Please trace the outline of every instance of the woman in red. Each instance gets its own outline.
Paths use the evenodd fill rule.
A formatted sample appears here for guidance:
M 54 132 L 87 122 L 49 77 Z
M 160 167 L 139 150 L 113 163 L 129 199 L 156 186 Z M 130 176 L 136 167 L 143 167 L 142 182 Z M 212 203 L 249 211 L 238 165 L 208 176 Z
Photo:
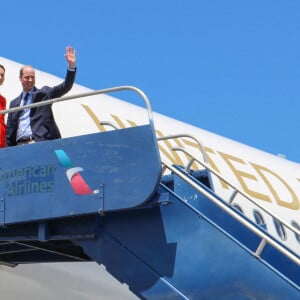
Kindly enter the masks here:
M 0 148 L 4 148 L 6 144 L 6 126 L 4 118 L 4 114 L 1 114 L 0 117 Z M 5 70 L 4 66 L 0 64 L 0 85 L 2 85 L 5 79 Z M 4 97 L 0 94 L 0 110 L 5 110 L 6 108 L 6 98 Z

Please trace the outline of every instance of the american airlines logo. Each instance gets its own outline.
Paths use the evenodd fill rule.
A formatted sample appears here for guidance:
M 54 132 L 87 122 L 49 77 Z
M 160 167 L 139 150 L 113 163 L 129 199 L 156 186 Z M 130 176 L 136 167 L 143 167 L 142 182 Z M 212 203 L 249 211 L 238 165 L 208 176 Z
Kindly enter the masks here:
M 91 189 L 83 178 L 80 173 L 84 169 L 80 167 L 74 167 L 72 162 L 71 160 L 65 152 L 66 151 L 59 149 L 61 150 L 55 150 L 56 155 L 62 167 L 66 169 L 66 175 L 74 191 L 77 195 L 80 195 L 93 194 L 98 192 L 98 190 L 91 190 Z

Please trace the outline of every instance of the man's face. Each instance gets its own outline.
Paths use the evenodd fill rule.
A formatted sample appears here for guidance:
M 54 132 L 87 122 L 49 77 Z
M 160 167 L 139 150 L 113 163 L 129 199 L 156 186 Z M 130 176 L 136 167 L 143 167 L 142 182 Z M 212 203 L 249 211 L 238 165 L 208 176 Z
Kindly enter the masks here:
M 25 91 L 30 91 L 35 85 L 35 72 L 33 68 L 29 66 L 27 66 L 23 68 L 22 76 L 21 74 L 20 79 L 20 80 L 22 84 L 24 92 Z

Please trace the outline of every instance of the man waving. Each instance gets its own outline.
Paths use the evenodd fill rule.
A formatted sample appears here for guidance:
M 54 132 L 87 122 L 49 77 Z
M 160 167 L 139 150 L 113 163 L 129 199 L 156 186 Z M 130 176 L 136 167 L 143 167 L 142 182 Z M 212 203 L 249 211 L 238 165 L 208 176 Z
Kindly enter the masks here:
M 60 138 L 61 136 L 53 115 L 51 105 L 47 105 L 8 113 L 7 124 L 6 142 L 7 146 L 13 146 Z M 12 108 L 60 97 L 70 91 L 75 80 L 76 70 L 76 52 L 70 45 L 66 49 L 65 57 L 68 63 L 68 67 L 65 79 L 62 83 L 53 87 L 45 86 L 39 89 L 35 85 L 35 71 L 33 67 L 28 65 L 24 66 L 20 69 L 20 74 L 19 78 L 23 88 L 22 93 L 10 103 L 10 108 Z

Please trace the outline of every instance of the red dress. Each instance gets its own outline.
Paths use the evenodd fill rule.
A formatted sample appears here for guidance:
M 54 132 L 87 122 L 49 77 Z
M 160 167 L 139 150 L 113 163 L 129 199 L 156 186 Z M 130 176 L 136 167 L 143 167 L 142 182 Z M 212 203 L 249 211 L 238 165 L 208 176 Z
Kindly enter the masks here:
M 0 114 L 0 148 L 4 148 L 6 145 L 6 126 L 5 121 L 4 114 Z M 0 96 L 0 110 L 5 110 L 6 108 L 6 98 L 1 95 Z

